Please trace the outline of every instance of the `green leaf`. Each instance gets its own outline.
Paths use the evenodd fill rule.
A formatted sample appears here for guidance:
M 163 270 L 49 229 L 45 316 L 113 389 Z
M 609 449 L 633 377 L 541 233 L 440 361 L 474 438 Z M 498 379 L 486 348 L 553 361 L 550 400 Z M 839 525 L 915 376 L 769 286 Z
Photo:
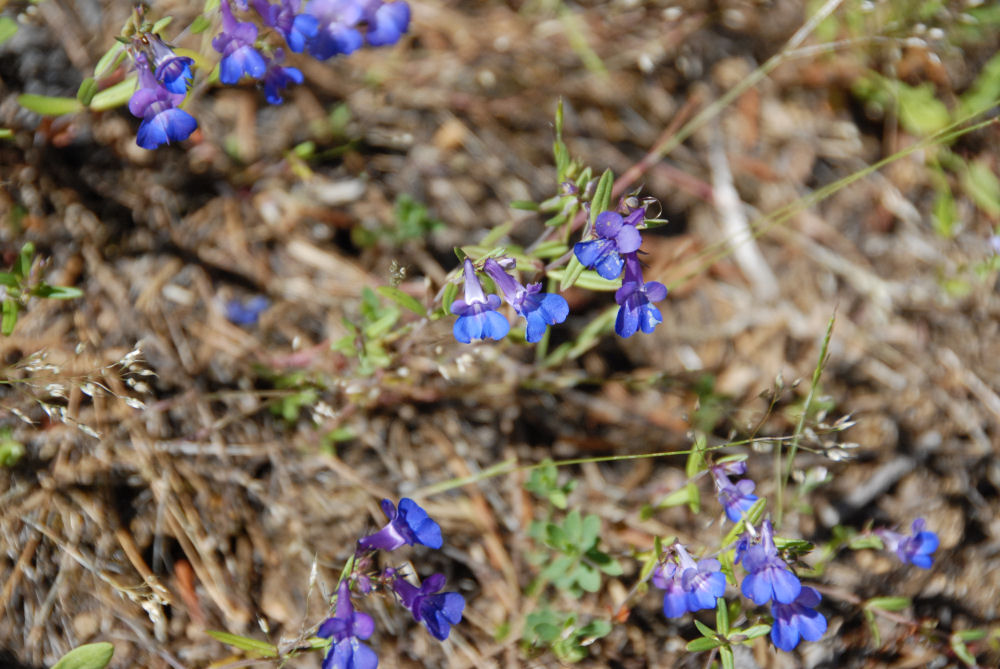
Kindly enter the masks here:
M 169 16 L 165 16 L 157 21 L 153 26 L 151 30 L 152 33 L 159 35 L 162 31 L 165 28 L 173 21 L 173 17 Z
M 5 272 L 0 272 L 0 284 L 9 288 L 19 288 L 20 283 L 17 277 L 13 274 Z
M 95 66 L 94 73 L 94 78 L 100 78 L 117 65 L 125 55 L 125 50 L 124 46 L 121 42 L 115 41 L 115 43 L 104 53 Z
M 573 285 L 578 285 L 582 288 L 594 291 L 615 292 L 621 287 L 621 279 L 607 280 L 600 276 L 596 271 L 586 270 L 574 254 L 568 267 L 564 269 L 554 269 L 549 272 L 549 277 L 560 282 L 560 292 Z
M 710 650 L 724 645 L 724 641 L 714 638 L 709 638 L 704 637 L 695 639 L 688 643 L 686 647 L 687 650 L 693 652 L 698 652 Z
M 14 274 L 23 280 L 29 276 L 33 258 L 35 251 L 34 243 L 28 242 L 22 246 L 14 267 Z
M 582 536 L 583 526 L 581 513 L 577 509 L 573 509 L 566 517 L 563 522 L 562 526 L 567 544 L 575 548 L 580 548 Z
M 19 304 L 11 298 L 4 299 L 2 310 L 2 321 L 0 321 L 0 334 L 7 336 L 12 334 L 16 325 L 20 308 Z
M 688 504 L 691 500 L 693 491 L 696 496 L 697 492 L 697 488 L 687 484 L 682 488 L 671 493 L 662 498 L 657 505 L 658 508 L 666 508 Z
M 57 661 L 51 669 L 102 669 L 110 663 L 114 652 L 114 646 L 107 642 L 99 642 L 80 646 L 70 651 Z
M 539 204 L 533 201 L 527 200 L 513 200 L 509 206 L 514 209 L 529 211 L 539 211 Z
M 415 298 L 407 294 L 398 288 L 390 286 L 381 286 L 376 289 L 377 293 L 405 308 L 421 316 L 426 316 L 426 310 L 422 304 Z
M 591 640 L 603 637 L 610 633 L 612 626 L 609 620 L 596 619 L 577 629 L 577 634 L 581 637 L 585 637 L 587 640 Z
M 442 306 L 446 313 L 450 313 L 450 307 L 457 297 L 459 287 L 457 283 L 452 282 L 446 285 L 442 297 Z
M 609 209 L 614 181 L 614 174 L 609 168 L 604 171 L 596 187 L 593 198 L 591 202 L 590 217 L 590 223 L 593 225 L 598 215 Z
M 958 211 L 950 187 L 945 179 L 936 187 L 936 195 L 932 207 L 933 226 L 936 232 L 943 237 L 950 238 L 955 235 L 955 227 L 958 217 Z
M 6 16 L 0 16 L 0 44 L 2 44 L 14 35 L 15 35 L 18 29 L 18 24 L 13 18 Z
M 977 160 L 968 164 L 968 168 L 961 174 L 961 181 L 963 189 L 982 211 L 992 218 L 1000 218 L 1000 181 L 990 167 L 985 162 Z
M 716 609 L 716 621 L 718 634 L 724 637 L 728 637 L 730 629 L 729 613 L 726 600 L 723 598 L 718 598 Z
M 922 136 L 930 135 L 948 126 L 951 121 L 951 115 L 946 105 L 938 99 L 933 84 L 929 82 L 913 87 L 897 82 L 893 82 L 889 85 L 895 89 L 899 106 L 900 123 L 910 132 Z
M 588 514 L 583 520 L 581 535 L 579 546 L 585 551 L 590 549 L 596 546 L 599 538 L 602 524 L 600 517 L 595 514 Z
M 0 430 L 0 467 L 12 467 L 16 465 L 26 453 L 24 445 L 11 437 L 11 433 L 9 429 Z
M 600 551 L 595 548 L 586 553 L 587 558 L 604 573 L 610 576 L 619 576 L 625 572 L 619 561 L 613 558 L 609 555 Z
M 34 94 L 22 94 L 17 97 L 17 102 L 23 107 L 29 110 L 43 115 L 56 116 L 73 113 L 80 111 L 85 107 L 75 98 L 47 96 Z
M 908 597 L 881 597 L 868 600 L 864 605 L 866 609 L 878 609 L 886 611 L 899 611 L 907 608 L 913 603 Z
M 732 649 L 728 646 L 721 646 L 719 649 L 719 653 L 721 664 L 724 669 L 734 669 L 735 666 L 734 661 L 734 654 Z
M 880 631 L 876 622 L 874 613 L 870 610 L 865 609 L 863 613 L 869 627 L 875 647 L 881 646 L 881 638 Z
M 561 241 L 555 240 L 551 240 L 538 245 L 533 251 L 533 255 L 538 258 L 556 258 L 561 256 L 568 252 L 569 247 Z
M 576 581 L 584 591 L 594 593 L 600 591 L 601 581 L 601 575 L 599 571 L 590 565 L 585 563 L 580 563 L 577 567 L 575 574 Z
M 33 288 L 30 292 L 31 295 L 42 298 L 59 299 L 75 299 L 83 297 L 83 291 L 76 287 L 56 286 L 49 285 L 43 282 Z
M 509 233 L 513 226 L 513 222 L 508 222 L 493 228 L 477 245 L 477 246 L 489 248 L 497 244 L 499 240 Z
M 6 128 L 0 128 L 0 139 L 11 139 L 14 135 L 12 129 Z
M 986 630 L 980 629 L 970 629 L 955 632 L 952 636 L 959 639 L 964 642 L 977 641 L 986 638 L 988 634 Z
M 759 624 L 746 629 L 739 633 L 747 640 L 751 640 L 765 635 L 769 633 L 772 625 L 763 624 Z
M 203 15 L 200 15 L 195 18 L 190 27 L 190 31 L 194 34 L 199 34 L 208 29 L 211 25 L 211 21 Z
M 258 654 L 264 657 L 277 658 L 279 655 L 277 647 L 268 643 L 254 639 L 237 635 L 222 631 L 212 630 L 207 630 L 207 634 L 218 641 L 238 649 Z
M 119 107 L 126 104 L 136 89 L 137 77 L 133 75 L 114 85 L 96 94 L 91 101 L 90 108 L 96 111 L 103 111 Z
M 880 550 L 884 549 L 884 545 L 881 539 L 876 535 L 858 535 L 850 540 L 848 546 L 853 550 L 858 550 L 871 549 Z
M 697 620 L 693 620 L 696 627 L 703 636 L 709 638 L 716 638 L 716 631 L 704 624 Z
M 77 100 L 83 105 L 89 105 L 98 89 L 96 80 L 89 76 L 82 81 L 77 93 Z

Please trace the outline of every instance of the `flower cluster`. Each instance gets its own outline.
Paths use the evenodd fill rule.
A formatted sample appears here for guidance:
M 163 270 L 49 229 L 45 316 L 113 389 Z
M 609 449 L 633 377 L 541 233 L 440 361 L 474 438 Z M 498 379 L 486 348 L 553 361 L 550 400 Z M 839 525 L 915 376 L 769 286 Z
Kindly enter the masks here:
M 465 599 L 457 592 L 442 592 L 447 577 L 438 573 L 431 575 L 420 585 L 411 584 L 398 569 L 388 567 L 373 576 L 365 572 L 376 550 L 392 551 L 405 545 L 423 545 L 437 550 L 443 543 L 440 526 L 413 499 L 403 498 L 397 507 L 389 500 L 383 500 L 380 506 L 390 521 L 382 529 L 359 540 L 352 573 L 338 584 L 335 614 L 320 625 L 317 636 L 333 641 L 323 661 L 323 669 L 374 669 L 379 665 L 376 653 L 364 643 L 374 632 L 374 621 L 369 615 L 355 610 L 352 600 L 351 582 L 356 583 L 358 592 L 366 596 L 379 591 L 392 593 L 396 600 L 411 613 L 415 621 L 423 623 L 435 638 L 442 641 L 448 638 L 452 626 L 461 622 L 465 605 Z
M 320 60 L 352 53 L 364 45 L 381 46 L 395 44 L 408 29 L 411 11 L 405 0 L 309 0 L 303 10 L 300 0 L 251 0 L 222 0 L 219 4 L 220 28 L 211 45 L 220 55 L 219 82 L 232 86 L 247 78 L 259 82 L 269 103 L 281 105 L 283 88 L 303 82 L 302 72 L 294 67 L 283 65 L 286 50 L 269 37 L 277 34 L 291 52 L 305 52 Z M 138 73 L 138 87 L 129 104 L 130 111 L 142 120 L 137 137 L 138 146 L 149 149 L 188 138 L 198 125 L 193 116 L 179 108 L 193 79 L 191 68 L 195 63 L 193 59 L 179 55 L 156 35 L 146 30 L 141 30 L 130 39 L 128 51 Z M 235 12 L 240 12 L 246 20 L 239 19 Z
M 643 278 L 641 263 L 638 256 L 642 241 L 638 226 L 645 221 L 645 207 L 640 206 L 627 212 L 625 216 L 613 211 L 605 211 L 596 217 L 594 228 L 595 239 L 580 242 L 574 245 L 574 255 L 584 267 L 593 269 L 602 277 L 609 280 L 619 279 L 624 268 L 622 285 L 615 294 L 615 299 L 620 308 L 616 319 L 615 330 L 620 337 L 628 338 L 640 330 L 645 333 L 651 333 L 662 320 L 661 312 L 653 303 L 661 301 L 666 297 L 667 289 L 663 284 L 655 281 L 646 282 Z
M 743 475 L 746 470 L 746 462 L 738 461 L 712 466 L 709 470 L 714 480 L 719 499 L 729 520 L 737 523 L 745 513 L 751 508 L 758 498 L 753 492 L 756 484 L 750 479 L 743 479 L 734 484 L 729 480 L 728 475 Z
M 507 258 L 487 258 L 483 263 L 482 271 L 489 276 L 502 294 L 504 300 L 514 308 L 515 312 L 526 319 L 526 341 L 537 342 L 542 338 L 548 326 L 563 322 L 569 314 L 568 302 L 558 294 L 541 292 L 541 283 L 524 286 L 505 270 L 514 268 L 514 261 Z M 451 306 L 451 311 L 458 316 L 453 328 L 454 337 L 460 342 L 468 343 L 476 339 L 489 339 L 500 340 L 508 334 L 510 325 L 506 318 L 497 312 L 502 303 L 499 296 L 485 293 L 476 272 L 475 264 L 467 258 L 463 261 L 464 283 L 464 299 L 458 299 Z

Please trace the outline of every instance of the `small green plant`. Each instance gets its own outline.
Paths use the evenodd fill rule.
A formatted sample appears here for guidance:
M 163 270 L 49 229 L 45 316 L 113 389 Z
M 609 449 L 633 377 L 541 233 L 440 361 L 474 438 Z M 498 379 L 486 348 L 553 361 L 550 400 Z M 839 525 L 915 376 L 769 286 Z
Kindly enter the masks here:
M 10 271 L 0 273 L 0 297 L 2 297 L 2 322 L 0 322 L 0 332 L 7 337 L 13 333 L 21 312 L 26 309 L 31 297 L 66 300 L 83 297 L 82 291 L 76 287 L 56 286 L 50 285 L 38 277 L 40 263 L 35 262 L 35 248 L 33 243 L 29 242 L 23 245 Z

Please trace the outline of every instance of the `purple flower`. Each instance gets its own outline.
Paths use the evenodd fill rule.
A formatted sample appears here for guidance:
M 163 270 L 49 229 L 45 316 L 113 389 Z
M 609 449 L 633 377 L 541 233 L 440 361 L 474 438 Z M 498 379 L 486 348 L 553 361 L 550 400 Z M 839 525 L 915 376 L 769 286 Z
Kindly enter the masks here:
M 439 525 L 412 499 L 404 498 L 400 500 L 398 511 L 391 501 L 387 499 L 382 500 L 381 508 L 389 519 L 389 523 L 379 531 L 358 541 L 358 552 L 379 549 L 391 551 L 404 545 L 420 544 L 436 549 L 441 548 L 443 542 Z
M 505 300 L 527 321 L 526 340 L 533 343 L 541 339 L 548 326 L 564 322 L 569 312 L 568 304 L 562 296 L 551 293 L 541 293 L 541 284 L 537 283 L 524 286 L 506 272 L 497 260 L 489 258 L 484 261 L 483 269 L 493 280 L 503 295 Z
M 284 59 L 284 51 L 278 47 L 268 62 L 266 71 L 263 79 L 266 99 L 271 104 L 281 104 L 283 100 L 280 90 L 293 83 L 300 85 L 303 81 L 303 73 L 295 67 L 287 67 L 279 65 Z
M 744 479 L 733 484 L 726 475 L 723 466 L 710 468 L 717 489 L 720 502 L 723 506 L 727 517 L 733 522 L 737 522 L 753 505 L 757 501 L 758 497 L 752 493 L 755 488 L 755 484 L 752 480 Z M 743 465 L 743 469 L 745 472 L 745 463 L 739 463 Z
M 183 101 L 184 95 L 170 92 L 154 75 L 144 54 L 140 53 L 134 56 L 138 72 L 138 87 L 128 103 L 130 112 L 135 116 L 143 119 L 137 131 L 137 144 L 144 149 L 154 149 L 163 144 L 186 139 L 197 128 L 197 121 L 188 113 L 175 107 Z
M 355 612 L 350 597 L 349 583 L 345 580 L 338 587 L 337 603 L 334 616 L 323 622 L 316 634 L 322 638 L 332 638 L 333 642 L 324 659 L 321 669 L 375 669 L 379 663 L 376 653 L 360 641 L 370 638 L 374 630 L 374 620 L 364 612 Z
M 254 8 L 260 16 L 265 25 L 272 27 L 283 35 L 287 44 L 292 51 L 298 53 L 303 51 L 308 40 L 316 35 L 318 24 L 316 17 L 306 14 L 299 14 L 300 0 L 280 0 L 278 4 L 272 4 L 266 0 L 253 0 Z
M 410 610 L 415 621 L 424 623 L 432 635 L 437 639 L 443 641 L 449 636 L 451 626 L 457 624 L 461 621 L 465 603 L 464 598 L 456 592 L 437 593 L 444 587 L 446 577 L 442 574 L 433 574 L 418 588 L 397 575 L 393 583 L 393 589 L 399 597 L 403 606 Z
M 815 608 L 821 600 L 820 594 L 812 587 L 804 586 L 795 600 L 790 603 L 774 602 L 771 607 L 771 613 L 774 619 L 770 634 L 772 641 L 777 648 L 789 652 L 798 645 L 800 638 L 807 641 L 815 641 L 821 638 L 827 629 L 827 621 Z
M 760 543 L 749 545 L 742 554 L 742 564 L 747 573 L 741 585 L 742 594 L 760 606 L 772 599 L 783 604 L 791 603 L 799 596 L 802 587 L 800 581 L 779 556 L 773 540 L 773 529 L 769 520 L 765 520 L 762 525 Z
M 259 29 L 252 23 L 236 21 L 228 0 L 222 0 L 220 6 L 223 22 L 222 30 L 212 43 L 213 48 L 223 56 L 219 68 L 219 78 L 222 83 L 229 85 L 236 84 L 245 75 L 257 80 L 264 75 L 268 65 L 263 56 L 254 46 Z
M 378 0 L 369 0 L 365 15 L 367 26 L 365 39 L 370 46 L 382 46 L 395 44 L 408 29 L 410 18 L 410 7 L 405 1 L 385 2 Z
M 664 615 L 669 618 L 678 617 L 685 613 L 714 608 L 717 604 L 716 600 L 724 595 L 726 584 L 725 577 L 721 572 L 720 562 L 714 559 L 705 559 L 695 562 L 681 544 L 675 544 L 674 549 L 677 555 L 677 563 L 669 562 L 662 565 L 654 571 L 652 578 L 653 585 L 665 590 L 663 605 Z
M 226 318 L 231 322 L 235 324 L 245 326 L 257 324 L 261 312 L 268 308 L 270 304 L 269 300 L 264 296 L 258 295 L 245 302 L 235 299 L 228 301 L 225 308 Z
M 170 93 L 181 94 L 186 93 L 188 85 L 192 79 L 192 74 L 190 68 L 195 62 L 192 58 L 176 55 L 171 47 L 166 44 L 156 35 L 149 34 L 142 37 L 146 38 L 140 41 L 144 44 L 148 44 L 152 57 L 152 68 L 156 78 Z
M 596 239 L 575 244 L 574 252 L 581 264 L 588 268 L 594 268 L 604 279 L 613 280 L 620 276 L 624 262 L 622 255 L 636 252 L 641 247 L 641 236 L 635 225 L 643 219 L 645 209 L 637 209 L 625 218 L 613 211 L 607 211 L 598 215 L 595 222 Z
M 364 17 L 364 9 L 362 0 L 310 0 L 306 6 L 305 13 L 315 18 L 317 22 L 316 33 L 306 41 L 306 50 L 317 59 L 324 60 L 339 54 L 350 54 L 362 46 L 363 38 L 357 27 Z
M 881 537 L 887 550 L 894 551 L 904 564 L 912 564 L 923 569 L 929 569 L 933 563 L 931 555 L 939 546 L 939 539 L 936 533 L 925 529 L 926 523 L 923 518 L 917 518 L 911 525 L 912 537 L 888 530 L 876 530 L 875 533 Z
M 459 316 L 453 327 L 454 336 L 459 342 L 468 343 L 475 339 L 489 339 L 500 340 L 508 334 L 510 326 L 506 318 L 496 312 L 502 302 L 497 295 L 485 295 L 472 263 L 467 257 L 464 262 L 464 299 L 457 300 L 451 304 L 451 312 Z
M 663 300 L 667 294 L 667 290 L 663 284 L 655 281 L 644 282 L 640 262 L 636 253 L 630 253 L 625 256 L 625 273 L 622 285 L 615 294 L 615 300 L 620 306 L 615 325 L 616 334 L 626 339 L 641 329 L 645 333 L 651 333 L 662 320 L 661 311 L 651 303 Z

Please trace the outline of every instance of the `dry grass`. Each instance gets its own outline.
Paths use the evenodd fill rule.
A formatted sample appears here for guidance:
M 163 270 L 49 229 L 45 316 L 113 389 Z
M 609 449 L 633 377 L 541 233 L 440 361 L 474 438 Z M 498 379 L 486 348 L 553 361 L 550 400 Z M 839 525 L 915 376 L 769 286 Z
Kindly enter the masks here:
M 830 633 L 797 656 L 776 658 L 761 642 L 740 666 L 909 666 L 956 661 L 903 625 L 884 623 L 877 650 L 851 597 L 902 594 L 915 599 L 911 620 L 934 619 L 943 632 L 996 622 L 1000 590 L 998 301 L 992 275 L 955 296 L 943 284 L 983 258 L 993 221 L 960 197 L 964 224 L 954 240 L 937 236 L 929 223 L 930 183 L 923 153 L 913 153 L 751 240 L 744 233 L 751 221 L 915 141 L 889 122 L 873 122 L 850 98 L 850 81 L 871 53 L 855 49 L 789 61 L 640 178 L 673 225 L 646 240 L 651 277 L 673 286 L 656 334 L 603 342 L 560 368 L 537 368 L 531 353 L 511 344 L 458 346 L 446 321 L 421 321 L 391 346 L 392 365 L 367 377 L 331 346 L 358 317 L 361 287 L 389 284 L 394 263 L 408 271 L 401 287 L 419 298 L 433 296 L 455 263 L 450 251 L 514 217 L 513 240 L 528 242 L 542 230 L 540 220 L 507 209 L 511 199 L 544 199 L 556 188 L 550 156 L 554 102 L 565 99 L 570 150 L 596 168 L 623 173 L 637 163 L 679 113 L 687 118 L 743 79 L 803 23 L 799 2 L 766 9 L 746 3 L 583 3 L 564 19 L 542 2 L 415 2 L 412 35 L 404 45 L 320 65 L 301 63 L 308 82 L 282 108 L 266 109 L 253 89 L 209 90 L 192 105 L 202 131 L 188 146 L 147 153 L 134 146 L 134 123 L 123 110 L 35 124 L 12 101 L 20 91 L 72 94 L 73 66 L 95 61 L 122 22 L 121 7 L 61 22 L 72 4 L 49 0 L 27 42 L 10 42 L 0 54 L 0 126 L 17 128 L 14 141 L 0 144 L 0 211 L 24 216 L 0 232 L 7 255 L 27 237 L 49 258 L 48 281 L 81 287 L 87 298 L 70 303 L 36 302 L 0 347 L 7 384 L 0 385 L 0 423 L 28 448 L 24 461 L 0 472 L 0 665 L 45 666 L 80 642 L 111 640 L 121 667 L 244 666 L 203 630 L 224 629 L 292 647 L 324 617 L 336 577 L 356 538 L 380 523 L 379 498 L 414 495 L 443 526 L 445 550 L 411 553 L 421 573 L 443 571 L 468 600 L 465 622 L 440 646 L 394 607 L 374 608 L 381 667 L 555 666 L 550 655 L 526 661 L 513 638 L 496 641 L 499 625 L 517 626 L 529 608 L 526 525 L 541 513 L 518 471 L 428 496 L 426 486 L 476 474 L 496 463 L 685 450 L 704 377 L 714 378 L 715 437 L 743 433 L 764 415 L 763 392 L 782 374 L 788 386 L 761 434 L 789 435 L 805 388 L 790 383 L 810 376 L 828 320 L 836 309 L 837 323 L 821 390 L 834 416 L 851 413 L 859 422 L 843 437 L 861 445 L 849 463 L 803 452 L 802 467 L 826 466 L 835 477 L 787 519 L 786 532 L 822 542 L 835 524 L 901 524 L 923 515 L 942 538 L 935 569 L 917 573 L 873 552 L 843 555 L 825 573 Z M 604 518 L 606 548 L 630 565 L 604 591 L 566 606 L 602 618 L 617 613 L 638 576 L 630 554 L 650 548 L 654 536 L 715 537 L 718 528 L 677 509 L 640 522 L 638 509 L 684 483 L 682 457 L 567 467 L 581 481 L 570 502 Z M 589 666 L 701 666 L 702 659 L 679 660 L 690 622 L 665 621 L 652 594 L 628 601 L 629 619 L 594 646 Z M 349 230 L 392 226 L 394 198 L 403 192 L 426 204 L 447 226 L 422 240 L 358 248 Z M 274 375 L 295 372 L 311 382 L 319 401 L 288 422 L 270 411 L 292 392 L 274 387 Z M 225 299 L 265 293 L 273 303 L 256 327 L 242 329 L 225 320 Z M 611 300 L 574 290 L 567 294 L 574 314 L 556 337 L 572 337 Z M 967 87 L 987 44 L 967 53 L 944 52 L 950 90 Z M 303 179 L 284 152 L 308 138 L 329 153 Z M 989 126 L 959 149 L 995 162 L 997 126 Z M 742 239 L 726 257 L 706 267 L 704 252 L 723 239 Z M 331 128 L 324 120 L 340 102 L 351 112 L 346 126 Z M 605 70 L 588 69 L 573 34 L 581 36 Z M 751 457 L 750 474 L 768 478 L 770 456 Z M 323 436 L 339 427 L 356 435 L 332 448 Z M 315 655 L 293 660 L 293 666 L 319 666 Z

